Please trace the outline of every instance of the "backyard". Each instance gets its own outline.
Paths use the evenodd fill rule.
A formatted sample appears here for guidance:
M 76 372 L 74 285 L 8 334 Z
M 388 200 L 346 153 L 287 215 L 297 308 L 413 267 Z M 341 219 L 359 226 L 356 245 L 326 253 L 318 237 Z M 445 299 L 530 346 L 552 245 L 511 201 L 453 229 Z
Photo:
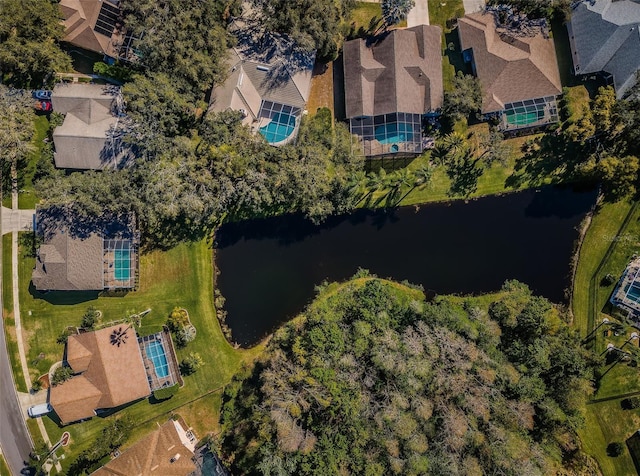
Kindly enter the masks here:
M 637 341 L 631 341 L 626 344 L 632 329 L 625 325 L 615 332 L 608 331 L 607 326 L 601 326 L 597 332 L 592 332 L 605 316 L 615 322 L 605 311 L 611 312 L 607 302 L 615 284 L 607 284 L 603 279 L 608 273 L 618 279 L 633 254 L 640 252 L 640 209 L 631 202 L 622 201 L 617 203 L 603 203 L 593 218 L 582 245 L 574 282 L 572 305 L 575 326 L 582 336 L 591 335 L 588 343 L 597 354 L 602 354 L 609 342 L 619 347 L 626 345 L 629 352 L 631 344 L 637 346 Z M 580 432 L 586 450 L 597 459 L 605 475 L 634 475 L 636 471 L 631 458 L 626 448 L 621 456 L 614 458 L 607 455 L 606 448 L 609 443 L 616 441 L 625 442 L 640 426 L 640 410 L 622 409 L 623 398 L 640 393 L 640 374 L 637 367 L 630 363 L 605 361 L 605 356 L 601 355 L 603 363 L 601 371 L 603 375 L 598 389 L 585 412 L 585 426 Z
M 199 437 L 217 431 L 220 403 L 220 391 L 243 362 L 251 361 L 261 350 L 261 346 L 248 350 L 234 349 L 223 336 L 213 308 L 213 259 L 210 244 L 203 242 L 181 245 L 169 251 L 155 251 L 141 256 L 141 282 L 139 291 L 116 297 L 108 297 L 89 292 L 48 293 L 37 297 L 29 281 L 35 259 L 22 253 L 19 265 L 20 285 L 20 300 L 23 330 L 31 378 L 34 379 L 45 373 L 54 362 L 61 360 L 64 348 L 55 341 L 66 326 L 78 326 L 88 306 L 94 306 L 103 313 L 102 322 L 107 323 L 150 308 L 151 312 L 142 318 L 142 325 L 136 329 L 140 336 L 158 332 L 175 306 L 186 308 L 197 331 L 197 338 L 184 349 L 178 350 L 179 361 L 190 352 L 198 352 L 206 364 L 194 374 L 185 378 L 185 385 L 173 398 L 153 404 L 146 400 L 131 405 L 112 416 L 69 425 L 61 429 L 50 417 L 43 418 L 51 441 L 56 441 L 64 430 L 71 432 L 71 441 L 62 467 L 67 467 L 78 453 L 89 446 L 98 435 L 107 420 L 122 415 L 132 415 L 137 425 L 130 443 L 154 426 L 154 422 L 165 420 L 175 410 L 193 427 Z M 12 344 L 14 371 L 18 380 L 18 389 L 24 391 L 16 349 Z M 7 241 L 5 236 L 5 261 L 4 278 L 10 265 L 7 255 Z M 35 439 L 39 434 L 37 430 L 33 433 Z

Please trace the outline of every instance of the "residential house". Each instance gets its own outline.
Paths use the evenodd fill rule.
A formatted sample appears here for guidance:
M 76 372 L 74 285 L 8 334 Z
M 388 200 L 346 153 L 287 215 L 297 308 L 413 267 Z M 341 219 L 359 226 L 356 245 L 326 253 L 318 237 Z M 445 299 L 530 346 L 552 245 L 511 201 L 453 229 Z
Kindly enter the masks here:
M 119 56 L 117 47 L 122 41 L 123 34 L 122 27 L 122 15 L 119 5 L 119 0 L 60 0 L 59 4 L 64 20 L 65 32 L 64 41 L 78 47 L 114 58 Z
M 636 74 L 640 68 L 640 0 L 590 0 L 577 2 L 571 14 L 571 18 L 567 25 L 575 75 L 581 75 L 597 73 L 602 75 L 608 83 L 614 86 L 618 98 L 622 98 L 625 94 L 636 82 Z
M 381 39 L 373 40 L 358 39 L 345 42 L 343 50 L 346 117 L 349 121 L 351 133 L 357 135 L 361 140 L 366 157 L 397 156 L 415 156 L 423 152 L 422 121 L 426 115 L 436 116 L 443 103 L 442 51 L 442 29 L 438 26 L 419 25 L 411 28 L 392 30 Z
M 238 39 L 238 44 L 228 51 L 228 76 L 223 84 L 214 86 L 212 91 L 209 111 L 216 112 L 231 110 L 239 111 L 243 117 L 243 123 L 251 127 L 254 132 L 259 133 L 272 145 L 283 145 L 295 139 L 309 96 L 315 53 L 302 50 L 287 37 L 258 30 L 236 20 L 229 29 Z
M 122 142 L 123 128 L 126 123 L 119 87 L 79 83 L 60 83 L 55 86 L 52 95 L 52 104 L 55 111 L 65 115 L 64 123 L 54 129 L 53 136 L 55 148 L 54 159 L 56 167 L 65 169 L 92 170 L 122 168 L 128 166 L 133 159 L 131 152 Z
M 500 128 L 505 131 L 542 126 L 558 121 L 557 97 L 562 93 L 562 89 L 553 41 L 548 34 L 548 30 L 544 21 L 536 20 L 527 25 L 523 20 L 509 26 L 501 25 L 492 12 L 471 13 L 458 20 L 458 31 L 465 61 L 470 62 L 473 72 L 479 79 L 482 90 L 482 115 L 499 118 Z
M 115 408 L 149 396 L 151 392 L 135 330 L 130 324 L 118 324 L 95 331 L 69 336 L 66 346 L 66 362 L 75 375 L 65 382 L 50 388 L 50 403 L 62 424 L 66 424 L 93 417 L 98 410 Z
M 186 476 L 192 474 L 196 471 L 196 466 L 193 461 L 195 446 L 193 435 L 189 430 L 185 428 L 184 422 L 170 420 L 146 436 L 93 473 L 92 476 L 120 476 L 125 475 L 148 476 Z
M 79 220 L 72 218 L 72 213 L 65 213 L 53 208 L 39 209 L 36 213 L 36 232 L 41 242 L 37 252 L 35 267 L 32 273 L 32 282 L 37 291 L 95 291 L 125 289 L 135 289 L 138 277 L 138 256 L 139 234 L 135 227 L 135 220 L 134 216 L 106 217 Z

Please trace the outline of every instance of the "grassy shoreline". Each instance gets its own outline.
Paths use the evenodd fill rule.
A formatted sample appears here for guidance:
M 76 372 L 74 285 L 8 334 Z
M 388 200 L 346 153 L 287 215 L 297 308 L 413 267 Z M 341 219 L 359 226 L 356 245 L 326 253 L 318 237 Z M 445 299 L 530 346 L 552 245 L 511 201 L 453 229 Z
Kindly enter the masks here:
M 612 274 L 616 279 L 620 276 L 632 254 L 640 249 L 640 211 L 637 205 L 627 200 L 616 203 L 602 203 L 594 215 L 581 247 L 573 287 L 572 309 L 574 317 L 574 326 L 582 336 L 587 336 L 605 316 L 609 318 L 607 302 L 615 284 L 606 285 L 601 279 L 607 274 Z M 579 432 L 586 451 L 596 458 L 604 475 L 636 475 L 636 469 L 626 448 L 621 456 L 614 458 L 607 455 L 605 446 L 614 441 L 623 442 L 640 427 L 640 410 L 622 410 L 621 401 L 627 393 L 640 393 L 640 376 L 637 369 L 627 365 L 608 365 L 604 363 L 602 369 L 604 375 L 592 401 L 585 410 L 585 425 Z M 617 345 L 621 345 L 627 337 L 627 330 L 620 337 L 610 335 L 606 337 L 599 331 L 589 343 L 597 354 L 601 353 L 607 343 L 612 341 Z

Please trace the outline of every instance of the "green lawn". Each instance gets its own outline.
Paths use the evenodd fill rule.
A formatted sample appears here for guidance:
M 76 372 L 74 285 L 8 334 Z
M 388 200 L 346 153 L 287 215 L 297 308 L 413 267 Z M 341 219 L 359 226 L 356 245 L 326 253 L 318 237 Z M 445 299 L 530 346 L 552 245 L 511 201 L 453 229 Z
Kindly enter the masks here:
M 9 469 L 2 454 L 0 454 L 0 476 L 11 476 Z
M 33 185 L 33 179 L 37 164 L 44 144 L 43 140 L 47 135 L 49 127 L 49 122 L 46 115 L 37 115 L 34 120 L 34 126 L 35 130 L 34 135 L 31 141 L 33 148 L 28 157 L 27 166 L 21 170 L 24 182 L 21 186 L 20 192 L 18 196 L 18 206 L 22 209 L 30 209 L 35 208 L 36 203 L 38 202 Z
M 22 318 L 31 376 L 35 378 L 48 371 L 51 364 L 62 359 L 63 347 L 56 343 L 56 338 L 66 326 L 79 324 L 84 312 L 91 304 L 103 312 L 103 322 L 119 319 L 132 312 L 153 309 L 144 319 L 139 334 L 158 332 L 173 307 L 180 306 L 188 309 L 192 323 L 197 327 L 197 337 L 186 349 L 178 351 L 178 360 L 191 351 L 197 352 L 205 359 L 206 365 L 193 375 L 185 378 L 185 386 L 171 399 L 152 405 L 146 400 L 130 406 L 115 415 L 129 414 L 144 429 L 153 427 L 153 422 L 165 420 L 176 409 L 200 436 L 218 429 L 220 398 L 214 394 L 226 384 L 242 362 L 252 359 L 261 351 L 261 346 L 248 350 L 235 350 L 223 337 L 213 306 L 213 261 L 211 248 L 204 242 L 181 245 L 167 252 L 156 251 L 141 256 L 140 289 L 123 297 L 100 297 L 93 293 L 51 293 L 35 297 L 29 287 L 34 258 L 22 257 L 20 264 L 20 299 Z M 56 441 L 64 430 L 71 432 L 72 442 L 68 448 L 69 454 L 62 466 L 67 466 L 77 454 L 91 444 L 104 425 L 105 419 L 99 418 L 61 428 L 48 417 L 43 420 L 52 441 Z
M 640 251 L 640 208 L 634 208 L 632 203 L 624 201 L 615 204 L 607 203 L 603 204 L 593 218 L 581 248 L 573 287 L 572 308 L 575 326 L 584 337 L 607 315 L 602 312 L 615 285 L 601 286 L 601 279 L 608 273 L 618 277 L 624 269 L 631 255 Z M 602 371 L 606 372 L 594 397 L 595 401 L 607 398 L 613 399 L 588 405 L 585 414 L 585 427 L 580 431 L 585 450 L 598 460 L 604 475 L 636 475 L 633 463 L 627 450 L 617 458 L 609 457 L 606 453 L 607 444 L 616 441 L 623 442 L 640 427 L 640 412 L 636 410 L 622 410 L 620 403 L 623 394 L 640 391 L 640 370 L 625 363 L 603 365 Z M 603 334 L 604 328 L 598 329 L 590 343 L 595 352 L 601 353 L 609 342 L 617 346 L 623 345 L 631 331 L 628 327 L 619 336 Z
M 352 9 L 349 24 L 352 28 L 356 34 L 361 27 L 365 33 L 368 31 L 373 18 L 381 19 L 382 15 L 381 7 L 380 3 L 362 2 L 356 2 L 354 8 Z
M 403 187 L 399 196 L 403 198 L 399 203 L 387 204 L 388 190 L 376 191 L 358 204 L 362 207 L 417 205 L 423 203 L 446 201 L 457 198 L 465 198 L 463 197 L 450 195 L 451 180 L 447 175 L 446 166 L 436 164 L 433 168 L 433 175 L 428 185 L 424 187 Z M 494 163 L 482 173 L 478 181 L 477 188 L 468 198 L 475 198 L 483 196 L 511 192 L 526 189 L 532 185 L 527 182 L 517 182 L 517 186 L 507 186 L 507 179 L 513 176 L 517 160 L 521 155 L 522 144 L 534 136 L 525 136 L 506 140 L 513 152 L 505 164 L 499 163 Z M 407 168 L 411 171 L 431 162 L 431 152 L 427 151 L 409 164 Z M 475 129 L 486 128 L 486 123 L 469 127 L 468 132 L 472 133 Z M 553 183 L 550 177 L 547 183 Z

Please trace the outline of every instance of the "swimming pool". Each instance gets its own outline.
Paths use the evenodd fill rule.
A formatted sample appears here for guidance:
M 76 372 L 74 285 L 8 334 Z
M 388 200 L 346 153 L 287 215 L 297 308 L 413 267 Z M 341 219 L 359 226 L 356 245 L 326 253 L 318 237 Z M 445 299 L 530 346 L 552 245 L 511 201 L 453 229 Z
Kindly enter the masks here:
M 163 378 L 168 376 L 169 374 L 168 364 L 164 347 L 160 341 L 154 340 L 155 341 L 148 342 L 145 346 L 145 350 L 147 355 L 152 361 L 154 365 L 155 371 L 158 378 Z
M 130 258 L 131 258 L 129 249 L 115 249 L 114 252 L 114 271 L 115 279 L 118 280 L 125 281 L 130 279 Z
M 295 128 L 296 120 L 295 116 L 284 112 L 273 114 L 269 123 L 259 129 L 260 132 L 270 144 L 279 143 L 286 139 L 291 135 Z
M 508 124 L 513 125 L 527 125 L 540 121 L 544 116 L 544 111 L 534 110 L 527 110 L 523 111 L 507 110 L 506 113 L 506 119 Z
M 377 126 L 375 129 L 375 138 L 382 144 L 395 144 L 412 140 L 413 130 L 412 124 L 403 122 L 395 122 Z

